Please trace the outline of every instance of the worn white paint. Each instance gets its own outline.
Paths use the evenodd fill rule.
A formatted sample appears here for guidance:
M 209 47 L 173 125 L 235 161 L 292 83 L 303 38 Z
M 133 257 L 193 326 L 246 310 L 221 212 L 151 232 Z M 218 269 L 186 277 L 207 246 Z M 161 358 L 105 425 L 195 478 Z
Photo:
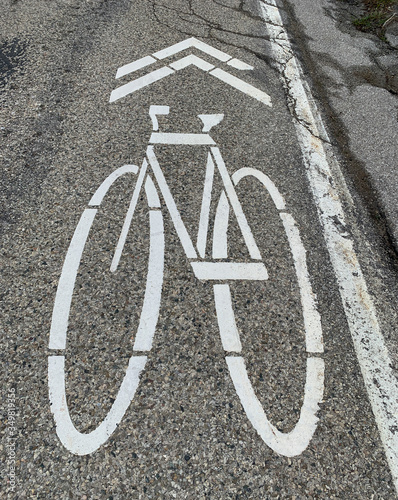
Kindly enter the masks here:
M 191 262 L 192 267 L 195 275 L 198 279 L 203 280 L 268 280 L 268 275 L 267 270 L 264 264 L 255 262 L 254 263 L 228 262 Z
M 213 236 L 212 257 L 215 259 L 220 259 L 227 258 L 228 254 L 227 245 L 227 234 L 229 222 L 229 205 L 227 197 L 224 190 L 222 191 L 216 211 L 215 219 L 214 224 Z
M 297 135 L 303 155 L 308 177 L 322 226 L 327 247 L 338 283 L 343 305 L 349 326 L 354 346 L 390 468 L 395 486 L 398 492 L 398 410 L 398 383 L 391 367 L 391 361 L 377 318 L 374 306 L 354 250 L 354 246 L 348 232 L 341 229 L 345 227 L 345 220 L 341 203 L 332 178 L 332 174 L 322 140 L 318 139 L 322 134 L 327 139 L 321 118 L 314 105 L 310 91 L 304 88 L 300 66 L 294 55 L 282 22 L 278 9 L 270 8 L 267 2 L 260 2 L 264 19 L 269 20 L 268 28 L 272 44 L 275 61 L 279 66 L 282 79 L 289 96 L 294 105 L 292 113 Z
M 123 66 L 118 69 L 116 75 L 116 79 L 120 78 L 126 75 L 141 69 L 150 65 L 156 62 L 157 61 L 154 57 L 150 56 L 147 56 L 142 58 L 131 63 L 127 64 Z
M 186 254 L 189 259 L 197 259 L 197 254 L 187 231 L 179 213 L 164 176 L 154 152 L 153 146 L 148 146 L 147 151 L 147 157 L 152 168 L 165 202 L 182 245 Z
M 89 206 L 99 206 L 102 202 L 103 199 L 109 188 L 118 178 L 126 173 L 132 173 L 137 174 L 138 170 L 138 166 L 134 165 L 124 165 L 113 172 L 107 177 L 99 187 L 95 193 L 92 197 L 89 203 Z
M 219 68 L 199 57 L 194 54 L 191 54 L 170 63 L 169 65 L 153 71 L 116 89 L 111 93 L 110 102 L 113 102 L 147 86 L 168 76 L 175 72 L 193 65 L 236 89 L 237 89 L 271 107 L 272 105 L 270 96 L 266 93 L 245 82 L 239 78 Z M 159 60 L 163 60 L 189 48 L 194 48 L 200 50 L 204 53 L 213 57 L 235 69 L 242 70 L 253 70 L 252 66 L 217 49 L 195 38 L 190 38 L 176 44 L 161 50 L 153 54 L 123 66 L 117 72 L 116 79 L 148 66 Z
M 149 143 L 154 144 L 159 144 L 182 145 L 215 145 L 214 140 L 207 134 L 199 134 L 177 133 L 166 133 L 152 132 Z
M 215 77 L 231 86 L 236 89 L 241 91 L 268 106 L 272 108 L 272 104 L 270 96 L 264 92 L 247 83 L 242 80 L 219 68 L 215 68 L 214 70 L 211 70 L 209 74 Z
M 166 48 L 159 51 L 153 54 L 154 57 L 158 59 L 164 59 L 174 55 L 180 52 L 189 48 L 195 48 L 217 59 L 222 62 L 225 62 L 231 59 L 231 56 L 201 41 L 197 39 L 192 37 Z
M 111 272 L 116 272 L 125 244 L 128 233 L 137 203 L 147 169 L 147 162 L 144 158 L 143 164 L 139 173 L 136 184 L 125 219 L 119 239 L 115 249 L 115 252 L 111 264 L 110 268 Z
M 209 71 L 215 67 L 206 61 L 194 55 L 189 55 L 170 64 L 169 66 L 175 70 L 178 71 L 192 65 L 204 71 Z
M 134 351 L 148 351 L 151 349 L 159 314 L 163 281 L 164 267 L 164 258 L 165 250 L 164 235 L 163 218 L 162 213 L 158 210 L 150 210 L 150 248 L 146 286 L 143 306 L 141 312 L 139 325 L 133 347 Z
M 316 298 L 311 286 L 306 263 L 306 252 L 302 243 L 299 231 L 292 216 L 286 213 L 281 213 L 280 216 L 282 220 L 289 242 L 294 261 L 295 268 L 299 286 L 303 313 L 306 336 L 306 350 L 310 353 L 323 353 L 323 341 L 321 323 L 321 319 L 316 307 Z
M 68 323 L 73 292 L 77 274 L 81 258 L 89 232 L 98 209 L 85 209 L 76 228 L 66 255 L 58 285 L 52 317 L 49 344 L 49 349 L 65 349 Z
M 226 352 L 241 352 L 242 347 L 238 330 L 235 321 L 235 317 L 232 306 L 232 302 L 230 290 L 230 286 L 227 284 L 217 284 L 213 286 L 216 310 L 217 314 L 217 319 L 219 327 L 220 335 L 223 347 Z
M 105 443 L 118 426 L 133 398 L 138 386 L 140 375 L 145 366 L 147 360 L 147 356 L 139 356 L 131 357 L 123 380 L 115 400 L 110 410 L 105 418 L 102 422 L 96 429 L 89 433 L 83 433 L 78 431 L 71 420 L 67 403 L 65 387 L 65 360 L 64 356 L 49 356 L 48 366 L 49 395 L 51 407 L 51 412 L 53 413 L 58 437 L 67 450 L 76 455 L 86 455 L 95 452 L 101 445 Z
M 238 59 L 234 58 L 227 62 L 228 65 L 237 69 L 242 70 L 251 70 L 255 69 L 250 65 L 241 61 Z
M 126 84 L 112 91 L 110 98 L 110 102 L 114 102 L 153 83 L 158 81 L 174 73 L 174 70 L 169 67 L 165 66 Z
M 151 118 L 153 126 L 153 131 L 158 131 L 159 129 L 159 125 L 157 117 L 157 115 L 168 115 L 170 110 L 169 106 L 165 106 L 151 105 L 149 110 L 149 114 Z
M 241 205 L 237 196 L 223 159 L 219 150 L 217 147 L 212 147 L 211 150 L 224 185 L 226 193 L 233 209 L 246 244 L 251 258 L 257 260 L 261 260 L 261 255 L 242 209 Z
M 259 180 L 264 186 L 270 195 L 276 208 L 279 210 L 285 210 L 285 201 L 273 182 L 267 175 L 260 171 L 256 169 L 249 167 L 245 167 L 238 170 L 232 175 L 232 179 L 235 185 L 236 186 L 243 178 L 251 176 Z
M 304 392 L 304 399 L 299 419 L 293 430 L 287 433 L 282 433 L 273 425 L 269 422 L 262 406 L 255 394 L 254 390 L 248 376 L 243 357 L 226 356 L 226 361 L 237 393 L 248 418 L 265 443 L 278 454 L 289 457 L 300 455 L 308 446 L 317 426 L 318 419 L 316 415 L 323 397 L 324 379 L 324 361 L 319 358 L 308 358 L 307 363 L 307 374 Z
M 207 162 L 205 178 L 202 201 L 198 232 L 197 241 L 197 247 L 200 257 L 204 257 L 206 249 L 207 237 L 209 221 L 209 217 L 214 174 L 214 163 L 210 153 L 209 152 Z
M 224 114 L 201 114 L 199 115 L 198 116 L 203 124 L 202 132 L 208 133 L 213 127 L 217 125 L 223 120 L 224 116 Z
M 148 175 L 145 182 L 145 190 L 149 208 L 160 208 L 161 206 L 159 197 L 156 188 L 152 179 L 149 175 Z

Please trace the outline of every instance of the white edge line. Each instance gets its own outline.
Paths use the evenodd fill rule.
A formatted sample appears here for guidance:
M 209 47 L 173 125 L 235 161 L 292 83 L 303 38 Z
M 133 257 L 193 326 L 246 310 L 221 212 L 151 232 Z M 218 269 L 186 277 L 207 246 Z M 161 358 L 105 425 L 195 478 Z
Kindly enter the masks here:
M 338 283 L 339 289 L 357 357 L 391 472 L 395 487 L 398 493 L 398 434 L 393 430 L 398 428 L 398 383 L 391 367 L 391 360 L 378 323 L 374 306 L 368 292 L 365 280 L 355 253 L 353 243 L 346 233 L 342 234 L 334 221 L 339 220 L 339 227 L 344 227 L 345 223 L 342 206 L 336 191 L 331 181 L 332 175 L 322 141 L 309 132 L 293 115 L 293 121 L 295 125 L 298 139 L 303 155 L 308 177 L 318 212 L 318 216 L 323 227 L 325 240 Z M 321 116 L 314 117 L 308 98 L 301 81 L 301 72 L 299 64 L 294 55 L 286 34 L 284 42 L 279 36 L 277 42 L 274 34 L 276 24 L 282 26 L 282 21 L 278 10 L 268 9 L 267 4 L 261 2 L 261 6 L 266 18 L 271 18 L 272 24 L 267 25 L 271 37 L 274 41 L 274 56 L 280 67 L 281 75 L 286 89 L 295 104 L 297 117 L 305 115 L 315 133 L 318 129 L 316 121 L 322 122 Z M 307 90 L 309 98 L 313 100 L 311 93 Z

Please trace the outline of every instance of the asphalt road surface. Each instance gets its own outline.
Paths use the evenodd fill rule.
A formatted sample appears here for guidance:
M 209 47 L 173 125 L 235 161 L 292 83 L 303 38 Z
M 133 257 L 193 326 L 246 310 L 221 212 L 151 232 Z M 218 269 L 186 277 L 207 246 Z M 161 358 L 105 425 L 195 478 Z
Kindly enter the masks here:
M 358 196 L 346 183 L 334 147 L 286 34 L 293 20 L 273 2 L 228 0 L 46 1 L 5 1 L 1 20 L 1 136 L 2 326 L 1 373 L 3 384 L 1 498 L 142 499 L 272 499 L 395 499 L 398 480 L 398 396 L 395 349 L 397 274 Z

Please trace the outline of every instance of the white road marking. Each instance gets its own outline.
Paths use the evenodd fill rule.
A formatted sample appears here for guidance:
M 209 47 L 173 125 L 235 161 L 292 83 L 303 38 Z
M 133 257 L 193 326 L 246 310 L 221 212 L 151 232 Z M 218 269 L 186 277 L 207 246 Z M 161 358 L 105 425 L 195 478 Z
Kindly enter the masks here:
M 116 89 L 111 93 L 110 102 L 115 101 L 147 86 L 177 71 L 193 65 L 202 70 L 210 74 L 218 79 L 271 107 L 272 105 L 270 96 L 264 92 L 223 70 L 219 68 L 215 68 L 214 65 L 193 54 L 190 54 L 161 68 L 128 83 Z M 226 62 L 229 66 L 239 70 L 253 70 L 252 66 L 217 49 L 201 41 L 194 38 L 189 38 L 174 45 L 161 50 L 155 53 L 150 56 L 144 57 L 134 62 L 125 65 L 117 70 L 116 79 L 152 64 L 157 60 L 161 60 L 174 55 L 189 48 L 196 48 L 222 62 Z
M 237 69 L 242 70 L 253 70 L 254 68 L 254 67 L 248 64 L 243 62 L 238 59 L 234 58 L 227 62 L 228 65 Z
M 137 181 L 130 203 L 118 242 L 116 246 L 114 255 L 111 263 L 110 270 L 112 272 L 116 272 L 123 250 L 134 213 L 143 182 L 146 173 L 147 167 L 147 161 L 144 159 Z
M 150 248 L 146 286 L 143 306 L 140 317 L 139 325 L 136 336 L 133 349 L 135 351 L 149 351 L 151 348 L 159 314 L 163 281 L 164 267 L 164 257 L 165 249 L 164 236 L 163 217 L 161 212 L 157 210 L 150 210 Z
M 149 110 L 149 114 L 151 118 L 153 126 L 153 131 L 158 131 L 159 129 L 159 124 L 158 122 L 157 115 L 168 115 L 170 110 L 169 106 L 163 106 L 151 105 Z
M 202 114 L 198 115 L 203 124 L 202 132 L 209 132 L 213 127 L 217 125 L 223 120 L 224 116 L 224 114 Z
M 216 68 L 208 73 L 213 76 L 236 89 L 241 91 L 268 106 L 272 108 L 272 104 L 270 96 L 264 92 L 247 83 L 240 79 L 226 72 L 219 68 Z
M 232 176 L 232 179 L 235 185 L 235 186 L 239 183 L 241 179 L 250 176 L 257 178 L 264 186 L 270 195 L 275 205 L 278 210 L 285 210 L 285 201 L 283 197 L 271 179 L 267 175 L 260 171 L 253 168 L 248 167 L 244 167 L 235 172 Z
M 92 197 L 88 205 L 91 206 L 99 206 L 102 202 L 103 199 L 109 188 L 115 181 L 119 177 L 129 172 L 136 174 L 138 171 L 138 166 L 134 165 L 124 165 L 113 172 L 107 177 L 99 187 L 95 193 Z
M 310 353 L 323 353 L 323 344 L 321 323 L 321 319 L 315 303 L 316 298 L 311 286 L 306 263 L 306 252 L 302 243 L 298 229 L 292 216 L 286 213 L 280 213 L 280 214 L 289 242 L 294 261 L 300 292 L 306 335 L 306 350 Z
M 270 423 L 256 395 L 249 379 L 243 358 L 227 356 L 226 361 L 237 393 L 248 417 L 253 426 L 266 444 L 278 454 L 289 457 L 300 455 L 307 447 L 316 429 L 318 420 L 316 415 L 323 397 L 324 379 L 324 361 L 319 358 L 307 358 L 307 374 L 304 392 L 304 399 L 299 420 L 293 430 L 288 433 L 283 433 Z
M 237 219 L 241 231 L 248 249 L 251 258 L 258 260 L 262 258 L 254 238 L 237 196 L 230 177 L 227 171 L 226 167 L 219 150 L 217 147 L 212 147 L 211 150 L 215 160 L 218 169 L 222 178 L 226 192 Z
M 200 69 L 204 71 L 208 71 L 214 68 L 215 66 L 194 55 L 189 55 L 170 64 L 169 66 L 175 70 L 178 71 L 187 67 L 193 65 Z
M 147 156 L 154 173 L 165 202 L 182 245 L 186 254 L 189 259 L 193 259 L 197 258 L 197 254 L 188 233 L 182 220 L 161 169 L 154 152 L 153 146 L 148 146 L 147 151 Z
M 65 388 L 65 360 L 64 356 L 49 356 L 48 374 L 49 386 L 49 395 L 51 407 L 51 412 L 53 413 L 58 437 L 67 450 L 76 455 L 86 455 L 95 452 L 101 445 L 107 441 L 110 436 L 115 430 L 123 417 L 135 394 L 139 381 L 140 375 L 145 366 L 147 360 L 147 356 L 141 356 L 131 357 L 123 380 L 115 400 L 110 410 L 105 418 L 99 426 L 93 431 L 87 434 L 78 431 L 71 420 L 67 404 Z
M 212 256 L 214 259 L 218 259 L 227 258 L 228 254 L 227 247 L 227 233 L 229 221 L 229 205 L 227 197 L 224 190 L 222 191 L 216 211 L 215 219 L 214 224 L 213 237 Z
M 148 174 L 145 184 L 145 190 L 148 203 L 149 208 L 160 208 L 161 206 L 159 197 L 155 186 L 151 177 Z
M 204 258 L 205 254 L 206 248 L 209 219 L 210 208 L 214 174 L 214 163 L 210 153 L 209 153 L 207 162 L 203 194 L 199 224 L 197 240 L 197 247 L 200 257 Z
M 345 223 L 342 206 L 332 180 L 332 175 L 322 141 L 318 138 L 320 129 L 325 134 L 320 115 L 308 100 L 313 100 L 309 90 L 305 90 L 302 82 L 300 66 L 294 55 L 283 25 L 278 9 L 270 9 L 267 3 L 261 2 L 264 19 L 272 21 L 267 25 L 273 45 L 274 58 L 279 65 L 284 85 L 295 107 L 292 113 L 297 135 L 303 155 L 308 177 L 322 226 L 327 247 L 338 283 L 343 305 L 349 326 L 355 349 L 375 418 L 385 450 L 395 486 L 398 492 L 398 411 L 398 384 L 391 367 L 391 360 L 379 326 L 374 306 L 367 289 L 366 283 L 354 250 L 354 245 L 347 232 L 342 232 L 340 228 L 345 227 Z M 305 118 L 305 124 L 298 120 Z
M 321 319 L 316 307 L 316 297 L 312 289 L 308 273 L 306 261 L 306 252 L 301 240 L 300 234 L 293 218 L 289 213 L 280 213 L 280 214 L 289 243 L 294 262 L 300 293 L 306 336 L 306 348 L 309 353 L 323 353 L 323 339 L 322 334 Z M 275 185 L 268 176 L 259 171 L 252 168 L 243 168 L 233 173 L 232 180 L 236 186 L 243 178 L 250 176 L 254 177 L 262 183 L 270 195 L 278 211 L 285 210 L 285 202 L 283 197 Z
M 89 232 L 98 209 L 85 209 L 76 228 L 67 252 L 59 281 L 55 299 L 50 332 L 49 349 L 65 349 L 68 323 L 73 292 L 77 273 L 82 255 Z
M 151 134 L 149 142 L 153 144 L 164 144 L 187 145 L 215 145 L 214 140 L 207 134 L 194 134 L 172 133 L 163 133 L 155 132 Z
M 235 321 L 235 317 L 232 306 L 230 287 L 228 284 L 217 284 L 213 286 L 217 316 L 221 339 L 224 350 L 228 352 L 241 352 L 242 347 L 238 330 Z
M 120 78 L 126 75 L 143 68 L 156 62 L 158 60 L 151 56 L 147 56 L 142 58 L 131 63 L 125 65 L 121 67 L 117 70 L 116 79 Z
M 180 52 L 189 48 L 195 48 L 217 59 L 222 62 L 226 62 L 233 57 L 201 41 L 197 39 L 192 37 L 166 48 L 159 51 L 152 55 L 158 59 L 164 59 Z
M 201 280 L 250 280 L 267 280 L 268 276 L 267 269 L 263 263 L 252 263 L 230 262 L 191 262 L 194 273 L 197 278 Z
M 126 96 L 143 88 L 168 76 L 174 73 L 174 70 L 166 66 L 165 66 L 126 84 L 112 91 L 109 102 L 113 102 Z

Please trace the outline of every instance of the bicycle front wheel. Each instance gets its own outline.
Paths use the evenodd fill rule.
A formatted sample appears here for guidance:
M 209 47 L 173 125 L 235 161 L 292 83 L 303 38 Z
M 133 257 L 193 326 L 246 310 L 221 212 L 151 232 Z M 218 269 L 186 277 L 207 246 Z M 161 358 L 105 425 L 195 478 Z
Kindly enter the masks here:
M 107 441 L 117 427 L 134 397 L 143 370 L 147 360 L 147 355 L 132 355 L 116 397 L 107 415 L 93 431 L 86 433 L 78 431 L 72 421 L 67 402 L 65 383 L 65 355 L 58 353 L 66 350 L 68 325 L 76 280 L 88 237 L 98 210 L 113 183 L 122 176 L 139 173 L 135 187 L 110 269 L 112 273 L 117 270 L 141 189 L 144 185 L 149 209 L 149 232 L 150 236 L 148 268 L 144 299 L 133 350 L 144 352 L 151 349 L 159 311 L 163 279 L 164 241 L 163 220 L 160 210 L 160 202 L 152 180 L 146 173 L 147 164 L 145 160 L 140 172 L 136 165 L 126 165 L 118 169 L 105 179 L 89 202 L 89 208 L 85 209 L 76 228 L 67 252 L 57 290 L 52 317 L 49 345 L 49 349 L 58 351 L 56 355 L 50 355 L 48 366 L 49 398 L 58 436 L 62 444 L 72 453 L 79 455 L 91 454 Z

